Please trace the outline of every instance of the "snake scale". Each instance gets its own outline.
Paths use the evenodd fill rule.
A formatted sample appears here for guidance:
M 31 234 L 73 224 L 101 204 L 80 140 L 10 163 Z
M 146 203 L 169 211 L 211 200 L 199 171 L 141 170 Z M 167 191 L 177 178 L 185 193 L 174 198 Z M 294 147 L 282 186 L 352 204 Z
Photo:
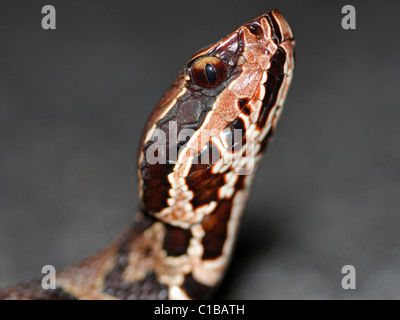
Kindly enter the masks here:
M 141 140 L 138 157 L 138 186 L 141 205 L 133 223 L 119 238 L 103 251 L 71 267 L 57 273 L 56 289 L 43 289 L 40 281 L 33 281 L 0 291 L 0 299 L 33 299 L 48 300 L 71 299 L 204 299 L 211 298 L 222 280 L 230 261 L 241 216 L 255 170 L 276 127 L 290 84 L 294 67 L 294 39 L 290 27 L 278 11 L 273 10 L 246 23 L 221 40 L 201 50 L 194 55 L 158 103 L 148 119 Z

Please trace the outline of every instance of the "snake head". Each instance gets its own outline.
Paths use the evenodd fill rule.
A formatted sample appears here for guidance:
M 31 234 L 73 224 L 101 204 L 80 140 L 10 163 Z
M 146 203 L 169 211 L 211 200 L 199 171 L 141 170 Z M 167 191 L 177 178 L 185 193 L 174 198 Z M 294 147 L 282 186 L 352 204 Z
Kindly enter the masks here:
M 197 96 L 206 96 L 217 97 L 222 93 L 220 100 L 227 100 L 218 110 L 220 115 L 229 123 L 233 121 L 243 109 L 244 102 L 239 100 L 262 100 L 267 96 L 257 91 L 261 82 L 265 83 L 268 71 L 273 76 L 278 76 L 285 72 L 290 74 L 293 70 L 293 35 L 290 28 L 280 13 L 275 9 L 261 16 L 246 23 L 232 33 L 216 43 L 205 48 L 196 53 L 188 62 L 184 71 L 187 89 Z M 272 57 L 281 64 L 270 70 Z M 281 56 L 274 56 L 283 44 L 285 50 Z M 284 67 L 285 59 L 289 62 Z M 214 106 L 208 105 L 209 110 Z
M 236 175 L 251 175 L 277 123 L 290 82 L 294 66 L 293 51 L 294 42 L 292 31 L 279 11 L 273 10 L 244 24 L 228 36 L 196 53 L 188 62 L 173 84 L 160 101 L 148 120 L 139 153 L 139 188 L 144 210 L 170 224 L 187 228 L 191 225 L 201 222 L 203 218 L 211 213 L 222 199 L 229 199 L 241 188 L 245 188 L 244 178 L 237 178 Z

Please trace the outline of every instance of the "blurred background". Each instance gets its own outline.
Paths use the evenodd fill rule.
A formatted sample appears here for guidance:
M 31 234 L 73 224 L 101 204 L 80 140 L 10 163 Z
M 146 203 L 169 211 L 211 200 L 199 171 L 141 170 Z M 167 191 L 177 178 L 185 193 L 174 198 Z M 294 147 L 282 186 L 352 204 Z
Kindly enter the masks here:
M 104 247 L 131 221 L 137 205 L 135 162 L 140 133 L 152 108 L 193 53 L 229 33 L 243 23 L 273 8 L 279 9 L 292 27 L 296 38 L 296 65 L 295 76 L 277 132 L 259 171 L 244 215 L 233 263 L 217 297 L 221 299 L 361 299 L 400 298 L 400 187 L 399 70 L 398 15 L 400 4 L 394 1 L 212 1 L 2 1 L 0 12 L 0 287 L 40 277 L 42 265 L 50 264 L 60 269 Z M 357 290 L 343 290 L 341 286 L 343 265 L 354 265 L 357 272 Z M 47 3 L 56 7 L 57 30 L 43 30 L 41 9 Z M 355 5 L 357 30 L 343 30 L 341 8 L 347 4 Z

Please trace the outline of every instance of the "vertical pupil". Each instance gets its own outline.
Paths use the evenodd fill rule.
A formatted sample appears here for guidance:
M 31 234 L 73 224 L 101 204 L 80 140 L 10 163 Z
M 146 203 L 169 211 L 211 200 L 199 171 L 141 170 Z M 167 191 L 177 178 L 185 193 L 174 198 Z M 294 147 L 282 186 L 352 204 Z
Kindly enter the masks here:
M 216 71 L 213 65 L 207 63 L 205 67 L 205 73 L 208 80 L 211 84 L 215 83 L 217 76 Z

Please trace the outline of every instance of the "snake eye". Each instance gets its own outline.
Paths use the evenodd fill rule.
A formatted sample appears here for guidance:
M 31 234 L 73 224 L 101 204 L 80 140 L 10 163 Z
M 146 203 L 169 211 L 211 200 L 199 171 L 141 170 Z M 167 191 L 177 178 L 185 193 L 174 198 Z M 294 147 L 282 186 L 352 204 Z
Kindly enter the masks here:
M 217 58 L 208 56 L 196 60 L 192 66 L 191 73 L 193 79 L 196 84 L 202 87 L 208 88 L 212 88 L 217 86 L 223 82 L 226 78 L 227 74 L 227 67 L 224 62 Z

